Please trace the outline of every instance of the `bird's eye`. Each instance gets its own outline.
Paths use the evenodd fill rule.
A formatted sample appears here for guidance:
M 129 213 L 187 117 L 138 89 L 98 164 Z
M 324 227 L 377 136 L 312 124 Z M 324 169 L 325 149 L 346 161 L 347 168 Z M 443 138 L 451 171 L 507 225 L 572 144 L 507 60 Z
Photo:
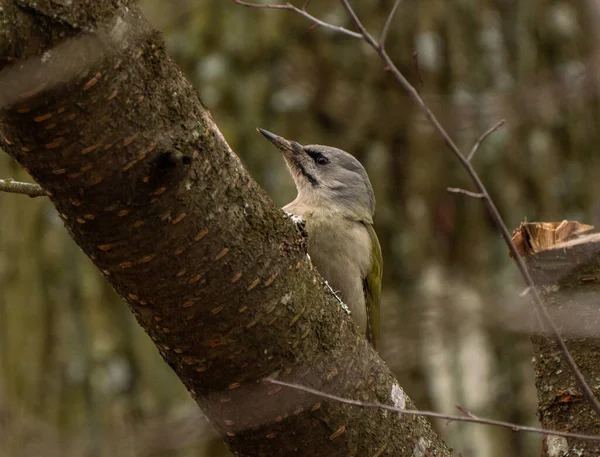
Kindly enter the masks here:
M 324 166 L 322 165 L 326 165 L 331 162 L 324 156 L 319 156 L 318 158 L 317 156 L 316 163 L 319 165 Z

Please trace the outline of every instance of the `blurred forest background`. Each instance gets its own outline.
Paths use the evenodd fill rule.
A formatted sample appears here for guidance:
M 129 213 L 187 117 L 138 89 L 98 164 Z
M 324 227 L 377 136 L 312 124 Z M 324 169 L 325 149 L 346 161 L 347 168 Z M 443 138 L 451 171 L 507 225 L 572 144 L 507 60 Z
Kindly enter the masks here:
M 302 143 L 319 143 L 339 147 L 356 155 L 367 168 L 377 195 L 376 227 L 384 253 L 382 355 L 419 408 L 455 414 L 456 403 L 479 415 L 537 426 L 536 397 L 529 339 L 531 319 L 528 304 L 519 295 L 524 286 L 481 201 L 445 191 L 448 186 L 472 189 L 466 175 L 422 115 L 383 67 L 375 53 L 362 42 L 318 28 L 294 13 L 243 8 L 225 0 L 139 0 L 148 19 L 164 34 L 170 53 L 197 88 L 228 141 L 254 177 L 281 206 L 295 197 L 295 190 L 280 155 L 254 129 L 259 126 Z M 69 236 L 48 200 L 0 193 L 0 456 L 140 456 L 230 456 L 141 328 Z M 405 0 L 400 6 L 388 39 L 389 54 L 419 90 L 464 152 L 469 150 L 481 133 L 504 117 L 507 124 L 486 141 L 475 158 L 476 166 L 511 230 L 522 221 L 558 221 L 566 218 L 599 225 L 600 145 L 600 67 L 598 62 L 600 3 L 596 0 Z M 540 456 L 540 437 L 477 425 L 438 422 L 438 431 L 465 457 Z M 392 6 L 393 0 L 353 1 L 362 20 L 377 36 Z M 310 3 L 311 13 L 330 22 L 351 27 L 338 1 L 329 0 Z M 0 154 L 0 177 L 27 180 L 25 173 L 5 154 Z M 411 56 L 417 51 L 422 84 Z

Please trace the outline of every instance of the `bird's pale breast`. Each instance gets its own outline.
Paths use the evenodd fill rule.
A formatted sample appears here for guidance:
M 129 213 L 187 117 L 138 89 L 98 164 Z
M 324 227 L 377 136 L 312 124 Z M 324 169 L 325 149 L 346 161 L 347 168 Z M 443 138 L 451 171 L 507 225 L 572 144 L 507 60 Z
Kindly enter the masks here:
M 334 215 L 321 216 L 313 214 L 305 217 L 308 236 L 308 250 L 313 263 L 321 274 L 349 307 L 352 312 L 352 316 L 364 333 L 366 330 L 367 320 L 363 280 L 366 276 L 371 263 L 371 250 L 369 234 L 362 223 Z

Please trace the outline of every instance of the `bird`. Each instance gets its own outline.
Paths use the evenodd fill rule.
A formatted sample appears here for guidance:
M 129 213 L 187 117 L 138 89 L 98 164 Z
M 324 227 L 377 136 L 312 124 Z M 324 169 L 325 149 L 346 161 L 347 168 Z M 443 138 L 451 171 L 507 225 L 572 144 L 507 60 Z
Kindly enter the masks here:
M 380 302 L 383 262 L 380 244 L 374 228 L 375 196 L 370 180 L 363 166 L 354 156 L 338 148 L 314 144 L 304 146 L 260 128 L 258 131 L 280 150 L 297 189 L 297 197 L 283 208 L 284 212 L 303 217 L 307 235 L 308 253 L 316 269 L 348 307 L 354 320 L 376 351 L 380 345 Z

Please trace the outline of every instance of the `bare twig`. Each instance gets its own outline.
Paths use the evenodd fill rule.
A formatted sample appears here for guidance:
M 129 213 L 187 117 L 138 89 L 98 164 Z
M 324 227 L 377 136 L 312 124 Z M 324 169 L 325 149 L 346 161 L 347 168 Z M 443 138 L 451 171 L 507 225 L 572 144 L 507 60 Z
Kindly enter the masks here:
M 508 422 L 478 417 L 463 408 L 458 407 L 465 415 L 461 416 L 455 415 L 449 415 L 431 411 L 405 409 L 390 405 L 374 402 L 364 402 L 357 400 L 350 399 L 326 393 L 312 388 L 297 384 L 284 382 L 271 378 L 265 378 L 264 381 L 313 394 L 317 396 L 346 404 L 367 408 L 377 408 L 409 415 L 431 417 L 451 421 L 476 423 L 485 425 L 496 426 L 510 429 L 516 432 L 520 431 L 539 434 L 566 437 L 594 441 L 600 441 L 600 436 L 557 431 L 521 425 Z
M 331 292 L 342 308 L 347 314 L 351 314 L 351 310 L 349 308 L 341 299 L 329 284 L 328 281 L 324 280 L 324 283 L 327 289 Z
M 35 197 L 46 196 L 45 191 L 39 185 L 30 183 L 17 182 L 10 179 L 0 179 L 0 191 L 5 192 L 21 194 L 26 195 L 33 198 Z
M 557 327 L 545 306 L 531 276 L 512 239 L 511 235 L 498 210 L 476 171 L 468 159 L 461 152 L 437 118 L 415 88 L 400 71 L 389 56 L 384 46 L 380 45 L 366 29 L 347 0 L 340 0 L 344 8 L 360 32 L 360 34 L 321 21 L 290 4 L 280 5 L 259 5 L 237 0 L 233 2 L 246 6 L 293 10 L 306 17 L 331 30 L 336 30 L 351 36 L 361 38 L 371 46 L 379 55 L 385 65 L 413 101 L 422 109 L 427 118 L 469 175 L 482 197 L 494 222 L 506 244 L 527 286 L 531 291 L 532 298 L 537 312 L 552 334 L 583 395 L 599 417 L 600 415 L 600 402 L 596 399 L 592 390 L 587 383 L 569 351 Z
M 478 149 L 485 139 L 499 128 L 504 125 L 505 121 L 503 118 L 488 130 L 481 135 L 475 144 L 467 157 L 467 161 L 471 161 Z
M 462 194 L 466 195 L 470 197 L 483 199 L 486 196 L 482 193 L 477 193 L 460 188 L 455 188 L 449 187 L 448 186 L 447 191 L 453 193 Z
M 362 39 L 362 34 L 354 32 L 343 27 L 337 26 L 323 21 L 311 15 L 303 9 L 307 4 L 306 2 L 302 8 L 299 8 L 289 3 L 283 4 L 257 4 L 240 0 L 233 0 L 233 2 L 242 6 L 265 9 L 270 9 L 287 10 L 295 12 L 324 28 L 350 36 L 354 38 Z
M 390 13 L 382 30 L 381 37 L 380 35 L 379 45 L 380 47 L 384 47 L 390 27 L 396 12 L 402 0 L 396 0 L 396 1 Z

